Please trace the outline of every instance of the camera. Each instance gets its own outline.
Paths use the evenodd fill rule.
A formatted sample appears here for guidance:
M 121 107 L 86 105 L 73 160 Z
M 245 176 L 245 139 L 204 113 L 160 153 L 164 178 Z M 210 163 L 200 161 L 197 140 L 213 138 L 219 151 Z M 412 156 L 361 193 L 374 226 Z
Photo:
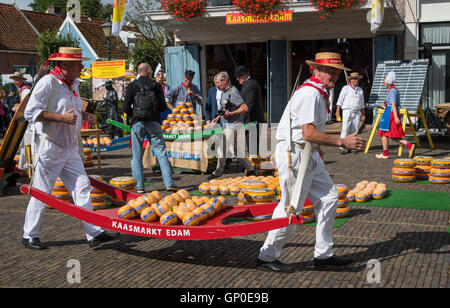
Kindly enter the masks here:
M 224 112 L 227 111 L 231 105 L 229 99 L 226 99 L 225 102 L 225 104 L 224 108 L 223 108 L 218 111 L 218 115 L 221 116 L 222 116 L 226 113 Z

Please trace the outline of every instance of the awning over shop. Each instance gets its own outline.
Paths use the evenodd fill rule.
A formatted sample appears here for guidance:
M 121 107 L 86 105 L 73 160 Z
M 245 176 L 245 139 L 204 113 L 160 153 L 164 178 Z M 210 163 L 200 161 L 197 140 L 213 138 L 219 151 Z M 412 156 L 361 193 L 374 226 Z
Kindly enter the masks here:
M 365 38 L 374 36 L 370 31 L 370 25 L 367 21 L 367 16 L 371 8 L 370 2 L 359 8 L 339 11 L 330 19 L 322 20 L 309 2 L 297 2 L 286 4 L 286 10 L 293 10 L 293 18 L 292 22 L 231 25 L 226 25 L 226 14 L 232 12 L 238 12 L 234 7 L 230 6 L 207 8 L 205 14 L 190 21 L 178 21 L 172 16 L 163 11 L 153 11 L 145 14 L 157 24 L 174 33 L 180 41 L 191 43 L 208 44 L 221 44 L 238 43 L 261 42 L 271 40 L 308 40 L 342 38 Z M 383 23 L 376 35 L 401 33 L 405 27 L 396 9 L 389 4 L 385 11 Z

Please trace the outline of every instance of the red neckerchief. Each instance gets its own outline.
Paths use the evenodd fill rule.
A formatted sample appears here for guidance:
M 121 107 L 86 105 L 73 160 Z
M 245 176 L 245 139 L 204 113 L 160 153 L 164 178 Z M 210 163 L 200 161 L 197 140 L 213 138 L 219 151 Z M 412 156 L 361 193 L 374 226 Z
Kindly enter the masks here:
M 395 89 L 395 87 L 393 83 L 389 88 L 384 102 L 384 106 L 386 107 L 387 105 L 386 100 L 388 95 L 391 90 L 391 89 Z
M 318 90 L 326 100 L 327 102 L 327 110 L 329 115 L 331 112 L 329 106 L 329 96 L 328 91 L 322 83 L 313 75 L 302 84 L 295 90 L 298 90 L 303 87 L 306 86 L 312 87 Z
M 56 65 L 54 69 L 50 71 L 50 74 L 54 75 L 56 78 L 68 86 L 69 89 L 72 90 L 72 91 L 76 98 L 77 97 L 78 97 L 77 93 L 72 89 L 71 88 L 74 82 L 74 80 L 69 80 L 63 76 L 61 69 L 57 66 Z
M 189 89 L 189 87 L 182 82 L 181 84 L 187 89 Z
M 161 83 L 162 88 L 163 92 L 164 95 L 165 93 L 165 84 L 163 83 Z
M 22 93 L 23 90 L 27 89 L 31 89 L 30 86 L 29 87 L 26 83 L 22 83 L 24 84 L 19 88 L 19 92 Z
M 352 83 L 347 84 L 354 90 L 355 90 L 355 95 L 357 92 L 357 87 L 354 87 L 352 84 Z

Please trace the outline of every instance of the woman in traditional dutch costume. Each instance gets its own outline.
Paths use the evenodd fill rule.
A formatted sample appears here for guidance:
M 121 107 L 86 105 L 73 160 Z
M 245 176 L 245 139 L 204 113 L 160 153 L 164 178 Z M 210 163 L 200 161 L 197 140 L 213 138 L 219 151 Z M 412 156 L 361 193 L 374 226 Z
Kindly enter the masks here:
M 388 92 L 384 105 L 385 110 L 381 119 L 378 134 L 382 139 L 383 154 L 376 154 L 376 158 L 385 159 L 389 158 L 388 151 L 388 138 L 389 138 L 407 147 L 409 151 L 409 157 L 414 156 L 415 145 L 410 143 L 405 140 L 405 134 L 403 130 L 399 112 L 400 96 L 399 92 L 394 84 L 396 76 L 392 70 L 387 75 L 384 81 L 385 86 L 388 90 Z

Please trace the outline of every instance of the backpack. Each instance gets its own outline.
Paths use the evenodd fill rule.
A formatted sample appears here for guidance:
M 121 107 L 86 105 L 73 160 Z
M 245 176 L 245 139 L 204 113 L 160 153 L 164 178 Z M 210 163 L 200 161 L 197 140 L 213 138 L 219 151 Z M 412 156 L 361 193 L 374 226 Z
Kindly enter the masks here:
M 137 80 L 135 82 L 140 89 L 137 94 L 136 93 L 134 97 L 133 110 L 133 120 L 141 121 L 150 120 L 154 117 L 155 113 L 159 113 L 161 109 L 160 103 L 157 98 L 157 94 L 155 93 L 154 86 L 157 85 L 148 86 L 144 84 L 141 81 Z

